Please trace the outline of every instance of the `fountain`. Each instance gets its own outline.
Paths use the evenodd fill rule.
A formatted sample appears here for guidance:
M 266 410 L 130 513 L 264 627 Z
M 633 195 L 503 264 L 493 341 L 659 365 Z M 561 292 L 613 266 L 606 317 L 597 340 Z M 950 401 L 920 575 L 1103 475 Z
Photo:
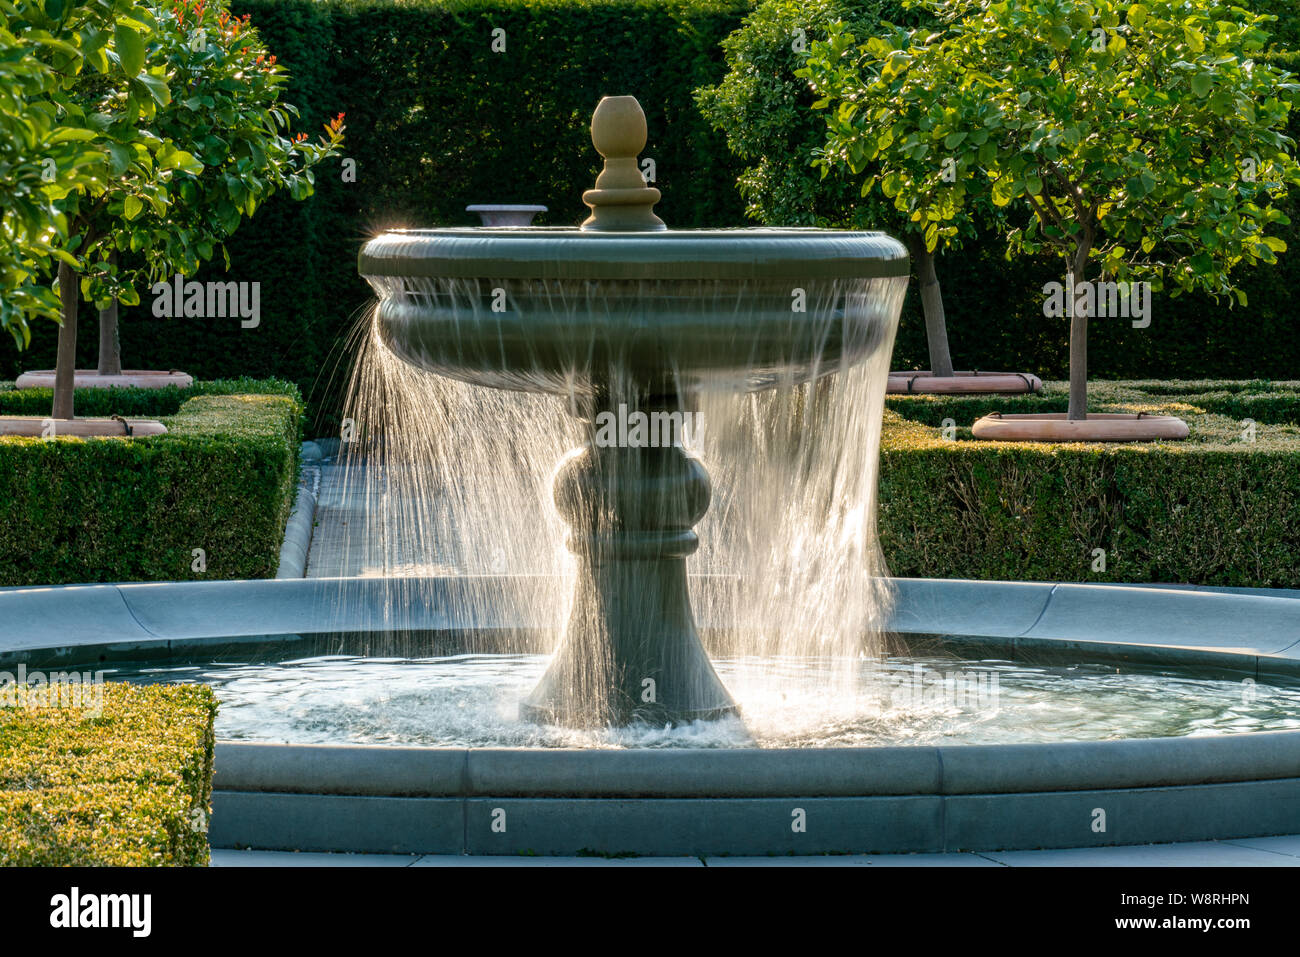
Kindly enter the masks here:
M 360 268 L 381 297 L 364 339 L 351 408 L 368 436 L 342 514 L 363 531 L 338 577 L 0 589 L 0 669 L 95 667 L 115 680 L 209 682 L 220 695 L 211 835 L 213 847 L 445 854 L 755 855 L 1021 849 L 1221 839 L 1295 833 L 1300 787 L 1300 602 L 1285 593 L 1041 582 L 894 580 L 889 603 L 873 531 L 878 440 L 892 334 L 907 280 L 903 248 L 881 234 L 796 230 L 668 231 L 635 164 L 646 130 L 635 100 L 615 97 L 598 108 L 592 139 L 606 158 L 585 228 L 443 229 L 388 233 L 365 245 Z M 698 413 L 703 435 L 685 440 L 672 425 Z M 537 507 L 550 479 L 559 516 Z M 873 634 L 897 636 L 888 656 Z
M 908 257 L 902 245 L 880 233 L 807 229 L 669 230 L 653 211 L 661 192 L 646 185 L 636 160 L 647 139 L 646 119 L 635 97 L 604 97 L 591 119 L 592 142 L 606 162 L 593 188 L 582 195 L 592 214 L 578 229 L 453 229 L 398 231 L 371 240 L 360 253 L 359 270 L 380 296 L 377 321 L 384 344 L 401 359 L 424 370 L 477 385 L 557 395 L 583 424 L 588 441 L 565 460 L 555 480 L 554 503 L 570 528 L 568 544 L 580 567 L 567 631 L 546 675 L 523 706 L 523 715 L 539 722 L 588 727 L 644 722 L 662 725 L 733 715 L 737 707 L 719 680 L 697 634 L 687 586 L 686 559 L 699 546 L 695 527 L 710 506 L 710 480 L 702 462 L 683 448 L 679 424 L 695 412 L 702 389 L 761 391 L 784 381 L 812 382 L 891 348 L 908 274 Z

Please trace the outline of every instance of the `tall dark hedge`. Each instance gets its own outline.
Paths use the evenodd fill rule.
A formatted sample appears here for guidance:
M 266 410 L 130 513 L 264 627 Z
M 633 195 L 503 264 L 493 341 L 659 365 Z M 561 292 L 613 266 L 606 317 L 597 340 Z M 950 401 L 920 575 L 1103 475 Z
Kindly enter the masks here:
M 261 282 L 261 325 L 244 331 L 235 320 L 153 319 L 147 289 L 140 308 L 122 311 L 123 362 L 129 368 L 182 368 L 201 377 L 276 376 L 297 382 L 307 399 L 318 435 L 332 427 L 350 353 L 345 339 L 371 298 L 356 272 L 356 252 L 366 237 L 389 226 L 474 225 L 464 206 L 478 202 L 530 202 L 551 207 L 539 224 L 575 225 L 586 214 L 580 198 L 600 168 L 586 131 L 590 113 L 603 94 L 635 94 L 647 110 L 650 137 L 645 154 L 656 160 L 661 215 L 672 227 L 733 226 L 746 223 L 736 181 L 746 163 L 731 155 L 721 134 L 700 116 L 692 91 L 717 83 L 727 71 L 720 45 L 752 9 L 749 0 L 276 0 L 233 0 L 238 13 L 247 13 L 292 76 L 284 98 L 302 109 L 302 129 L 312 132 L 339 110 L 347 113 L 346 157 L 356 162 L 357 182 L 343 183 L 336 161 L 320 171 L 318 194 L 305 202 L 273 199 L 232 239 L 230 275 L 217 265 L 197 277 Z M 1092 323 L 1089 364 L 1095 377 L 1294 377 L 1300 369 L 1300 337 L 1293 335 L 1291 291 L 1300 286 L 1300 237 L 1292 226 L 1280 265 L 1243 276 L 1251 306 L 1233 310 L 1202 297 L 1156 301 L 1151 328 L 1135 331 L 1122 321 Z M 991 237 L 939 262 L 955 357 L 962 368 L 1014 368 L 1056 378 L 1065 374 L 1067 336 L 1061 322 L 1041 316 L 1041 283 L 1055 276 L 1052 264 L 1004 261 L 1001 238 Z M 26 368 L 53 367 L 56 326 L 39 322 L 27 354 L 0 345 L 0 380 Z M 910 296 L 896 351 L 896 367 L 923 367 L 926 353 L 918 302 Z M 1293 0 L 1257 0 L 1255 5 L 1280 15 L 1279 46 L 1300 46 L 1300 19 Z M 84 307 L 79 364 L 94 365 L 96 338 L 93 312 Z M 506 30 L 506 52 L 491 52 L 492 29 Z M 865 8 L 889 7 L 880 0 L 857 0 Z

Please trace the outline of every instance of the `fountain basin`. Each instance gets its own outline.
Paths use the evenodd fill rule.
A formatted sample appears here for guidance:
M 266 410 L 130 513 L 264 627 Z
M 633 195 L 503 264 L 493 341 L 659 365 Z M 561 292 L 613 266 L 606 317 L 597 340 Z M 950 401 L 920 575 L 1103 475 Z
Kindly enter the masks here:
M 1231 838 L 1295 832 L 1300 825 L 1300 731 L 1274 731 L 1172 738 L 1019 744 L 807 749 L 607 750 L 380 747 L 218 742 L 213 846 L 430 853 L 545 853 L 733 854 L 933 851 L 1085 846 Z M 543 625 L 501 610 L 545 583 L 525 576 L 408 580 L 321 580 L 80 586 L 0 591 L 0 668 L 24 660 L 29 668 L 221 657 L 224 651 L 352 636 L 391 636 L 407 629 L 445 634 L 462 648 L 471 634 L 483 649 L 525 650 Z M 1295 679 L 1300 673 L 1300 600 L 1275 595 L 1138 587 L 902 579 L 890 628 L 911 643 L 937 636 L 952 653 L 1033 661 L 1085 661 L 1215 669 L 1233 680 Z M 792 831 L 793 814 L 802 808 L 808 828 Z M 726 587 L 724 583 L 695 578 L 692 588 Z M 1099 808 L 1106 813 L 1106 830 L 1092 829 Z M 501 811 L 506 830 L 492 830 Z

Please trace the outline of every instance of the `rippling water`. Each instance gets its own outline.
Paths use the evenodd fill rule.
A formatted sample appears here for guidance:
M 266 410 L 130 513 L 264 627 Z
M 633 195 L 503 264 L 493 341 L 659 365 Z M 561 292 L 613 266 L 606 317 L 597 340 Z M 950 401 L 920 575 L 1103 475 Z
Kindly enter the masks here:
M 930 656 L 858 661 L 854 694 L 826 695 L 827 680 L 843 673 L 843 664 L 826 659 L 719 658 L 717 672 L 742 708 L 742 718 L 667 728 L 642 725 L 596 732 L 537 725 L 518 720 L 518 705 L 540 678 L 548 659 L 542 655 L 483 655 L 409 659 L 327 656 L 268 664 L 237 663 L 116 670 L 110 678 L 142 682 L 202 682 L 214 687 L 221 702 L 216 731 L 222 739 L 301 743 L 399 744 L 444 747 L 585 748 L 732 747 L 832 747 L 1007 743 L 1203 735 L 1300 729 L 1300 687 L 1196 677 L 1126 667 L 1122 673 L 1103 665 L 1035 666 L 1003 661 L 961 661 Z

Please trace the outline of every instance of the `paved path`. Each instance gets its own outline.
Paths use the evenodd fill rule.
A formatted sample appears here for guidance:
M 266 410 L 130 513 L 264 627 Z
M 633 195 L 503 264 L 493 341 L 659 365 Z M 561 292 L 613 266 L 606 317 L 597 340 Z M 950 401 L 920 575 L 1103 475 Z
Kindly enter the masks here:
M 391 867 L 490 867 L 513 866 L 540 867 L 581 866 L 639 867 L 652 866 L 721 867 L 750 866 L 886 867 L 894 866 L 1023 867 L 1061 866 L 1076 867 L 1225 866 L 1300 867 L 1300 835 L 1174 844 L 975 853 L 817 856 L 813 857 L 646 857 L 611 859 L 592 857 L 393 855 L 287 852 L 213 849 L 210 862 L 215 867 L 266 866 L 340 867 L 372 866 Z
M 441 507 L 439 502 L 417 504 L 403 497 L 406 483 L 396 482 L 386 487 L 366 482 L 364 471 L 354 465 L 349 469 L 328 460 L 318 466 L 319 487 L 312 540 L 305 574 L 306 578 L 364 577 L 463 574 L 469 570 L 447 551 L 448 543 L 439 542 L 432 530 L 425 536 L 409 536 L 395 523 L 376 520 L 376 516 L 413 515 Z

